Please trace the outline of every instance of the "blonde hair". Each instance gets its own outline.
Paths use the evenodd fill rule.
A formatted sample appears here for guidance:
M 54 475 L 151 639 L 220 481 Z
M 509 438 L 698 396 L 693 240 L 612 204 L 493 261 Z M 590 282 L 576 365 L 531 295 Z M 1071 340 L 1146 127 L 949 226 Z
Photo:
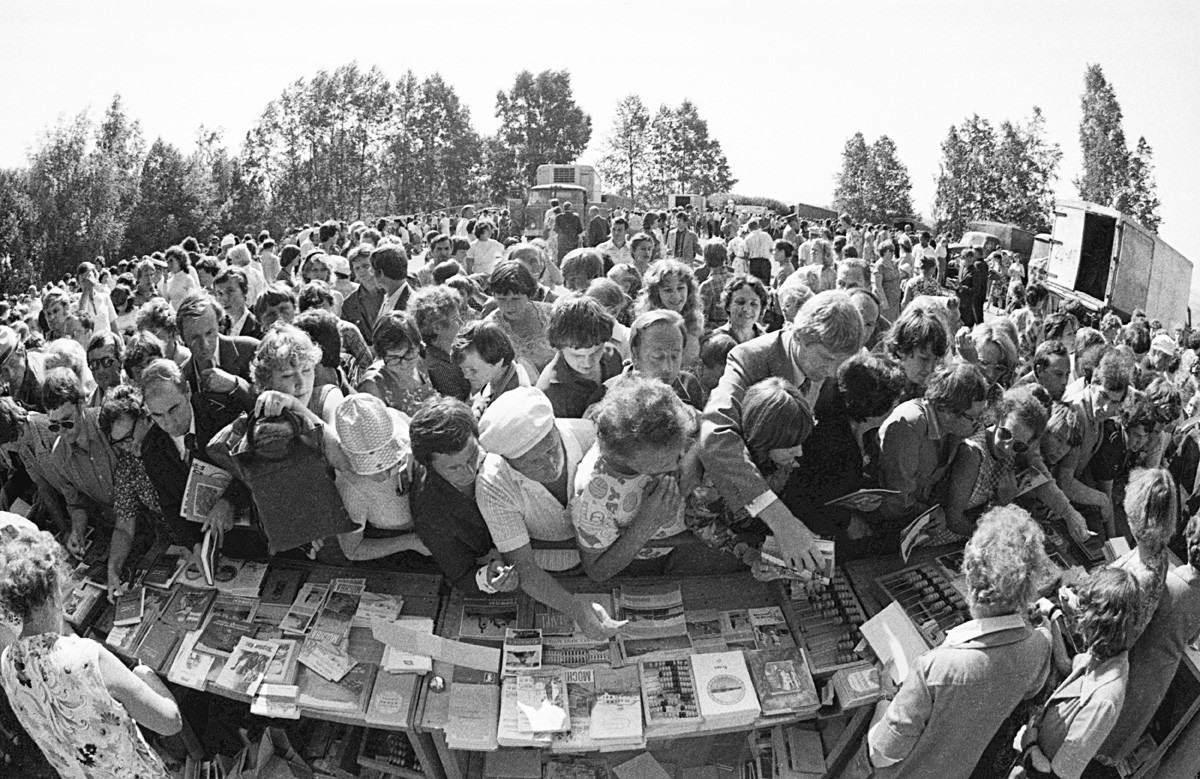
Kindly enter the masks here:
M 1036 596 L 1035 584 L 1050 566 L 1044 547 L 1044 533 L 1025 510 L 1013 505 L 995 507 L 982 517 L 965 549 L 963 568 L 968 589 L 967 596 L 972 616 L 979 618 L 1019 613 L 1026 609 Z
M 1151 556 L 1160 553 L 1174 534 L 1178 511 L 1177 491 L 1171 474 L 1164 468 L 1137 469 L 1130 475 L 1124 501 L 1124 508 L 1137 545 L 1146 547 Z
M 293 366 L 301 370 L 316 366 L 322 355 L 322 351 L 311 339 L 307 333 L 292 325 L 278 323 L 265 334 L 258 347 L 251 368 L 253 378 L 257 389 L 261 392 L 270 388 L 275 371 Z

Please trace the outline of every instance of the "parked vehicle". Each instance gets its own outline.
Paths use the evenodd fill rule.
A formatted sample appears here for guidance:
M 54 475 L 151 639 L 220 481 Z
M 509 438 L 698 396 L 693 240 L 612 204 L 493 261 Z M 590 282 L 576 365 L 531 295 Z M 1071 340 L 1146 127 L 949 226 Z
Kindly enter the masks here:
M 1108 307 L 1127 321 L 1135 309 L 1142 309 L 1150 319 L 1159 319 L 1168 329 L 1177 324 L 1190 325 L 1189 301 L 1193 264 L 1159 237 L 1119 211 L 1084 201 L 1058 201 L 1056 205 L 1045 284 L 1060 305 L 1078 301 L 1095 311 Z
M 668 210 L 673 210 L 679 208 L 686 208 L 689 204 L 693 207 L 694 213 L 701 214 L 705 213 L 706 209 L 706 197 L 696 194 L 671 194 L 668 199 Z
M 612 208 L 625 199 L 603 195 L 601 177 L 592 166 L 582 165 L 548 164 L 539 166 L 535 175 L 536 184 L 529 189 L 525 199 L 509 198 L 508 209 L 515 229 L 519 229 L 526 238 L 544 237 L 544 218 L 552 200 L 557 199 L 561 204 L 569 202 L 586 226 L 590 208 L 597 205 L 603 215 L 608 216 Z

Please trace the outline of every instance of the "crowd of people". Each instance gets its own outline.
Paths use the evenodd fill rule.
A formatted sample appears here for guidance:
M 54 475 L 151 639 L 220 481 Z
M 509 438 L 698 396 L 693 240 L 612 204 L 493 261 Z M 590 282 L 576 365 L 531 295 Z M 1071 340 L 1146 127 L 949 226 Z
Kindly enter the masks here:
M 819 539 L 833 540 L 838 562 L 896 553 L 906 524 L 935 506 L 928 544 L 964 544 L 971 619 L 914 667 L 870 731 L 870 755 L 878 776 L 968 776 L 1024 700 L 1047 700 L 1017 741 L 1030 770 L 1076 778 L 1090 765 L 1114 766 L 1134 748 L 1200 621 L 1200 524 L 1183 520 L 1197 510 L 1199 340 L 1154 320 L 1056 305 L 1032 269 L 1004 254 L 951 253 L 946 237 L 840 219 L 809 223 L 794 215 L 741 217 L 736 210 L 577 214 L 554 202 L 539 235 L 524 236 L 502 210 L 302 226 L 285 234 L 189 238 L 146 257 L 80 263 L 75 274 L 0 302 L 0 444 L 7 466 L 0 504 L 27 508 L 0 535 L 1 681 L 21 721 L 64 777 L 86 760 L 158 770 L 130 718 L 162 733 L 178 727 L 178 713 L 154 674 L 130 673 L 97 643 L 61 635 L 59 565 L 97 534 L 110 540 L 107 593 L 115 599 L 130 585 L 131 567 L 158 538 L 198 550 L 208 535 L 228 557 L 300 556 L 335 564 L 442 572 L 451 587 L 477 595 L 519 591 L 574 618 L 587 637 L 607 639 L 618 625 L 571 595 L 556 577 L 576 571 L 602 582 L 620 573 L 683 575 L 746 569 L 766 578 L 825 568 Z M 1061 608 L 1034 598 L 1046 572 L 1045 535 L 1056 527 L 1082 545 L 1125 537 L 1133 551 L 1076 585 Z M 108 690 L 93 715 L 122 723 L 99 754 L 83 754 L 88 728 L 70 730 L 53 702 Z M 199 522 L 184 516 L 186 483 L 199 464 L 221 468 L 233 477 Z M 866 487 L 890 491 L 845 505 L 830 502 Z M 690 533 L 699 543 L 656 544 Z M 1186 562 L 1172 570 L 1170 547 Z

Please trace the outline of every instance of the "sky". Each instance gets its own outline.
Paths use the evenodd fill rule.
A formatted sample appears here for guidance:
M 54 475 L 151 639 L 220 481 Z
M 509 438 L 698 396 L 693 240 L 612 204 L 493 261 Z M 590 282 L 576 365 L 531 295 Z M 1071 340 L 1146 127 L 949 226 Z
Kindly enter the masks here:
M 479 132 L 495 131 L 495 96 L 522 70 L 569 69 L 576 100 L 593 119 L 593 142 L 580 161 L 594 163 L 619 99 L 636 92 L 651 109 L 691 99 L 724 149 L 740 193 L 827 206 L 846 139 L 861 130 L 870 142 L 883 133 L 892 137 L 911 176 L 917 212 L 931 213 L 941 143 L 950 128 L 975 112 L 993 121 L 1023 120 L 1039 105 L 1046 116 L 1048 136 L 1064 153 L 1056 190 L 1071 199 L 1080 166 L 1078 131 L 1084 68 L 1098 62 L 1117 93 L 1130 146 L 1143 134 L 1152 146 L 1163 221 L 1160 236 L 1195 261 L 1200 261 L 1200 238 L 1193 215 L 1200 212 L 1200 133 L 1200 60 L 1194 49 L 1200 14 L 1197 0 L 1108 1 L 856 0 L 751 4 L 694 0 L 687 2 L 519 3 L 451 2 L 329 2 L 256 0 L 191 2 L 0 0 L 0 166 L 21 166 L 42 132 L 60 117 L 89 108 L 96 119 L 118 91 L 149 141 L 159 136 L 188 152 L 200 125 L 222 128 L 234 148 L 268 103 L 292 81 L 357 60 L 362 67 L 377 65 L 393 81 L 410 68 L 421 78 L 438 71 L 457 91 Z

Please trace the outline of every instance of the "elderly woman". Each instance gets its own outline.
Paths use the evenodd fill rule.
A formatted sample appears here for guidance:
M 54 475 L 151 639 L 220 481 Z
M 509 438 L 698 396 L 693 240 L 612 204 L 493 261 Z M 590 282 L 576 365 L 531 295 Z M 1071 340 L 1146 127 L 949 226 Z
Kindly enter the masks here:
M 537 290 L 537 284 L 530 272 L 522 265 L 514 261 L 503 261 L 496 265 L 489 278 L 490 290 L 497 304 L 497 309 L 487 316 L 486 320 L 499 326 L 510 339 L 517 361 L 523 365 L 531 376 L 539 375 L 553 357 L 555 352 L 548 339 L 548 332 L 551 306 L 533 301 Z
M 107 392 L 122 382 L 122 367 L 124 355 L 124 341 L 120 335 L 110 330 L 94 334 L 88 345 L 87 352 L 87 363 L 97 387 L 88 402 L 89 407 L 98 407 L 102 402 Z
M 462 328 L 452 344 L 451 353 L 452 359 L 460 368 L 471 387 L 473 407 L 477 416 L 481 416 L 489 404 L 505 392 L 520 386 L 531 386 L 530 377 L 525 367 L 517 362 L 512 343 L 505 331 L 497 324 L 485 320 L 471 323 Z
M 1017 477 L 1019 455 L 1024 454 L 1037 444 L 1045 431 L 1048 417 L 1045 391 L 1035 385 L 1024 385 L 1006 392 L 997 407 L 995 423 L 961 442 L 947 478 L 947 494 L 943 504 L 948 529 L 964 537 L 969 536 L 974 526 L 974 519 L 990 506 L 1011 503 L 1020 492 Z M 1086 539 L 1086 527 L 1074 529 Z
M 379 318 L 372 333 L 372 344 L 377 360 L 367 369 L 359 383 L 358 390 L 379 397 L 387 406 L 410 416 L 421 402 L 436 393 L 423 364 L 425 346 L 413 317 L 403 311 L 392 310 Z
M 549 331 L 550 342 L 558 351 L 539 377 L 537 385 L 551 401 L 556 418 L 581 418 L 600 390 L 603 383 L 622 372 L 621 356 L 609 342 L 612 335 L 613 319 L 598 302 L 587 296 L 570 298 L 555 305 L 551 315 Z
M 471 386 L 460 368 L 452 359 L 451 352 L 455 339 L 463 325 L 462 307 L 463 301 L 459 293 L 449 287 L 439 285 L 420 289 L 411 296 L 408 305 L 408 311 L 413 317 L 425 345 L 425 363 L 432 386 L 439 393 L 465 401 L 470 396 Z
M 152 669 L 140 664 L 131 671 L 97 640 L 64 634 L 62 593 L 69 585 L 62 573 L 67 563 L 61 547 L 48 532 L 23 529 L 0 537 L 0 605 L 23 623 L 20 638 L 0 655 L 0 683 L 18 720 L 61 777 L 106 776 L 137 776 L 149 779 L 167 779 L 172 776 L 138 730 L 138 723 L 167 736 L 181 731 L 182 720 L 174 698 Z
M 667 386 L 658 381 L 634 376 L 618 380 L 589 414 L 596 426 L 596 441 L 579 465 L 573 486 L 572 519 L 584 569 L 594 581 L 605 581 L 630 566 L 643 548 L 654 539 L 669 537 L 685 530 L 681 489 L 688 490 L 681 468 L 684 456 L 693 443 L 696 425 L 695 416 Z
M 1144 631 L 1155 611 L 1164 591 L 1169 560 L 1167 545 L 1175 532 L 1178 509 L 1178 493 L 1173 479 L 1166 469 L 1156 468 L 1137 471 L 1131 476 L 1125 495 L 1124 507 L 1136 547 L 1111 565 L 1133 572 L 1139 583 L 1139 595 L 1136 619 L 1131 630 L 1131 644 Z
M 1049 630 L 1031 627 L 1026 614 L 1036 595 L 1036 583 L 1048 566 L 1042 531 L 1025 511 L 1012 505 L 993 509 L 982 518 L 965 549 L 963 568 L 972 620 L 949 631 L 942 644 L 913 662 L 897 695 L 891 702 L 881 701 L 882 718 L 868 731 L 869 756 L 877 778 L 922 777 L 949 779 L 969 777 L 995 732 L 1020 702 L 1036 694 L 1046 682 L 1051 664 Z
M 727 316 L 727 321 L 714 331 L 729 333 L 739 344 L 764 334 L 766 330 L 760 320 L 768 301 L 767 289 L 755 275 L 735 274 L 726 283 L 721 293 L 721 304 Z
M 684 320 L 687 336 L 684 346 L 682 366 L 691 367 L 698 361 L 700 340 L 704 329 L 703 306 L 691 268 L 677 260 L 660 260 L 651 265 L 644 278 L 645 284 L 638 298 L 635 310 L 639 315 L 657 309 L 666 309 L 680 314 Z

